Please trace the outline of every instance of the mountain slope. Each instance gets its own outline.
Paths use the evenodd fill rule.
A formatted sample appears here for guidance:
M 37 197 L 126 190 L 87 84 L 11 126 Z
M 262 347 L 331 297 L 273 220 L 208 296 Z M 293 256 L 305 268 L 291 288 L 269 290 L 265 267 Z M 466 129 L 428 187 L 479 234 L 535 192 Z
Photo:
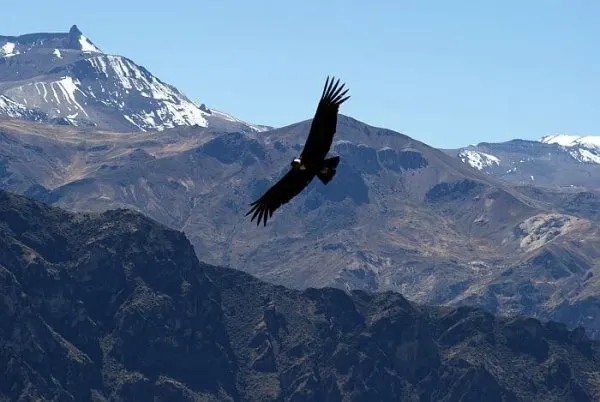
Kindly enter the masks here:
M 2 123 L 0 157 L 4 162 L 0 186 L 78 211 L 101 211 L 114 208 L 132 208 L 186 233 L 203 261 L 238 268 L 269 281 L 298 288 L 329 285 L 347 289 L 402 292 L 408 299 L 426 303 L 447 304 L 483 303 L 489 310 L 502 314 L 525 313 L 551 319 L 559 317 L 571 327 L 583 324 L 593 334 L 599 331 L 598 311 L 600 288 L 597 252 L 600 248 L 600 236 L 592 206 L 570 207 L 555 195 L 541 196 L 505 185 L 447 155 L 399 133 L 366 125 L 341 115 L 333 151 L 342 158 L 336 179 L 327 186 L 317 182 L 277 213 L 268 227 L 258 229 L 244 217 L 248 204 L 283 174 L 300 150 L 309 121 L 263 133 L 224 133 L 205 128 L 173 129 L 158 133 L 114 133 L 55 126 L 51 131 L 46 125 L 12 120 Z M 558 254 L 562 273 L 556 274 L 546 257 Z
M 0 399 L 82 400 L 225 400 L 248 401 L 260 400 L 347 401 L 353 400 L 504 401 L 592 401 L 600 397 L 600 344 L 587 340 L 581 328 L 571 332 L 559 324 L 521 318 L 515 319 L 496 318 L 475 308 L 452 309 L 417 306 L 395 293 L 369 294 L 358 290 L 348 294 L 336 289 L 312 289 L 297 291 L 267 284 L 238 271 L 200 264 L 185 236 L 129 211 L 119 210 L 96 214 L 72 214 L 0 190 L 0 365 L 5 381 L 0 382 Z
M 217 126 L 233 126 L 251 131 L 258 131 L 266 129 L 260 126 L 254 126 L 198 106 L 177 89 L 154 76 L 145 68 L 122 56 L 105 54 L 83 35 L 77 27 L 73 26 L 68 33 L 49 33 L 29 34 L 16 37 L 0 36 L 0 61 L 0 113 L 10 117 L 53 122 L 69 125 L 96 126 L 100 128 L 121 131 L 160 131 L 170 128 L 184 126 L 197 126 L 206 127 L 212 123 Z

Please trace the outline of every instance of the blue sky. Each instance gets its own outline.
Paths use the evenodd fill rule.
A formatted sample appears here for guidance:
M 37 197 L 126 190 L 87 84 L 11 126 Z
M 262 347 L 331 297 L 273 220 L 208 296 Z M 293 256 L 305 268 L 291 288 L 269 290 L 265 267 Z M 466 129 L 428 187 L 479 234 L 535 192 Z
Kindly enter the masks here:
M 67 31 L 73 23 L 105 52 L 127 56 L 167 82 L 172 83 L 192 99 L 251 122 L 282 126 L 312 117 L 327 74 L 339 76 L 349 85 L 352 97 L 340 111 L 365 122 L 399 131 L 436 147 L 456 147 L 483 141 L 503 141 L 515 138 L 537 139 L 544 135 L 559 133 L 600 134 L 600 2 L 595 0 L 411 1 L 274 0 L 234 1 L 113 1 L 92 2 L 35 0 L 27 2 L 5 2 L 1 7 L 2 19 L 0 34 L 17 35 L 21 33 Z

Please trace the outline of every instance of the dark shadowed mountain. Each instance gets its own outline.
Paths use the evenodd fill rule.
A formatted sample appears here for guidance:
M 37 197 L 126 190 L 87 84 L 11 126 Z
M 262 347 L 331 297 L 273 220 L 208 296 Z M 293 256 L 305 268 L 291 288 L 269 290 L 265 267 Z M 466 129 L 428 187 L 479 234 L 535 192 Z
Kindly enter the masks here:
M 600 137 L 586 136 L 555 135 L 544 137 L 539 141 L 513 140 L 502 143 L 483 143 L 455 150 L 445 150 L 448 154 L 455 157 L 483 173 L 488 174 L 508 182 L 523 185 L 529 185 L 549 187 L 569 187 L 600 188 Z
M 158 133 L 121 133 L 10 120 L 0 121 L 0 187 L 78 211 L 100 211 L 119 207 L 137 210 L 175 229 L 184 230 L 203 262 L 238 268 L 270 282 L 298 288 L 327 286 L 374 291 L 398 290 L 411 301 L 449 305 L 481 303 L 491 312 L 511 315 L 521 313 L 564 322 L 572 328 L 581 324 L 597 336 L 600 286 L 598 214 L 594 212 L 594 198 L 573 190 L 568 198 L 561 193 L 537 192 L 511 186 L 468 166 L 453 157 L 402 134 L 370 126 L 341 115 L 332 152 L 342 157 L 335 180 L 325 187 L 317 181 L 275 214 L 267 227 L 258 229 L 244 216 L 251 202 L 282 175 L 303 145 L 310 121 L 262 133 L 221 132 L 208 128 L 171 129 Z
M 0 36 L 0 114 L 8 117 L 76 126 L 93 126 L 103 129 L 121 131 L 161 131 L 167 128 L 193 126 L 210 127 L 225 131 L 262 131 L 269 127 L 247 124 L 225 113 L 211 110 L 203 105 L 198 106 L 177 89 L 154 76 L 146 69 L 126 57 L 104 53 L 74 25 L 68 33 L 36 33 L 13 37 Z
M 568 331 L 564 325 L 527 318 L 498 318 L 475 308 L 428 307 L 414 304 L 395 293 L 372 294 L 362 291 L 347 292 L 330 288 L 297 291 L 266 283 L 238 271 L 199 263 L 190 242 L 183 235 L 132 211 L 115 210 L 97 214 L 74 214 L 0 190 L 0 369 L 3 373 L 0 389 L 1 400 L 50 400 L 261 401 L 265 400 L 306 401 L 591 401 L 600 399 L 600 344 L 587 339 L 583 330 Z

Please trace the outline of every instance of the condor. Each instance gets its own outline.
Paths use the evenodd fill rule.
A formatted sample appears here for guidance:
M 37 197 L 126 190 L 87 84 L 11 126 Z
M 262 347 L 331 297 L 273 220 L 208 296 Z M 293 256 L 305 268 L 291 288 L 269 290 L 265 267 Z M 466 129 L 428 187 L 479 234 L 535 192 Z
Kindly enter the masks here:
M 328 76 L 326 81 L 308 136 L 301 154 L 291 162 L 291 170 L 260 197 L 249 206 L 253 206 L 245 216 L 252 214 L 251 222 L 257 218 L 257 226 L 262 221 L 265 227 L 268 218 L 272 217 L 273 212 L 299 194 L 312 180 L 316 175 L 325 185 L 330 182 L 336 173 L 336 169 L 340 160 L 339 155 L 325 160 L 330 149 L 336 129 L 338 111 L 341 104 L 351 97 L 346 95 L 348 88 L 342 92 L 345 84 L 339 85 L 339 78 L 334 83 L 335 77 L 330 80 Z

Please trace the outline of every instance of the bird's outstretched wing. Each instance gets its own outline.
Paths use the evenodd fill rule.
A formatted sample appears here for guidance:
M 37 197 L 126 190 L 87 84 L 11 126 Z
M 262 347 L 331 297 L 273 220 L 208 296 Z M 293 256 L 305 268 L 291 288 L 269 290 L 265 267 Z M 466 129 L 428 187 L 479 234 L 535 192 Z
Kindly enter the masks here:
M 334 76 L 330 79 L 328 75 L 311 127 L 301 157 L 308 165 L 312 161 L 318 162 L 323 160 L 329 151 L 336 130 L 337 120 L 337 115 L 341 104 L 351 97 L 345 96 L 349 89 L 343 91 L 345 83 L 339 86 L 339 77 L 336 82 Z
M 288 202 L 305 188 L 314 177 L 314 173 L 311 173 L 305 170 L 292 169 L 287 173 L 258 199 L 249 205 L 253 206 L 246 215 L 253 213 L 251 220 L 252 222 L 257 216 L 257 227 L 263 219 L 264 226 L 266 226 L 267 218 L 271 217 L 274 211 L 284 204 Z

